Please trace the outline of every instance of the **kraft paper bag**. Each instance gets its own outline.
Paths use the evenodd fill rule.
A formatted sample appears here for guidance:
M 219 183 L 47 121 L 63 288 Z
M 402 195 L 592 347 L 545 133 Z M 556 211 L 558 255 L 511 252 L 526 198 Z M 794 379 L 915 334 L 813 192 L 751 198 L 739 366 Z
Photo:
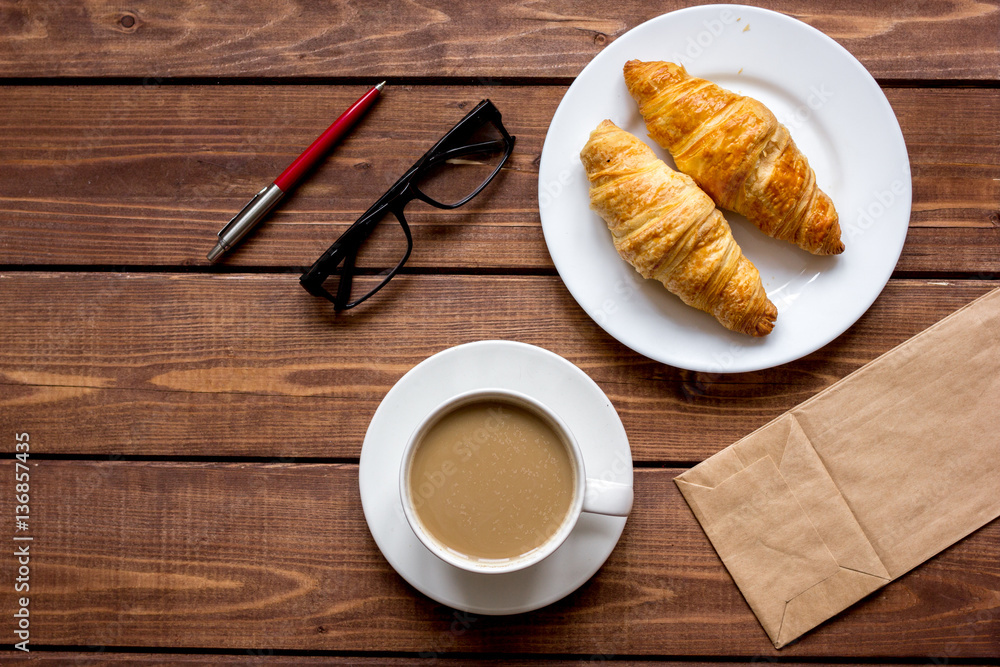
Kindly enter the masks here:
M 676 478 L 676 483 L 774 645 L 778 649 L 1000 515 L 1000 290 L 994 290 L 850 375 L 804 403 Z

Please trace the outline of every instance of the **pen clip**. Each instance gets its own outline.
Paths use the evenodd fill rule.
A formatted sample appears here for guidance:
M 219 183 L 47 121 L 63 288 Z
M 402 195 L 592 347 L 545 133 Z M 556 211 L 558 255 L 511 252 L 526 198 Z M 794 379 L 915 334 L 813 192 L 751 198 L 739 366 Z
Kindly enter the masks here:
M 270 184 L 263 188 L 250 200 L 247 203 L 227 224 L 217 235 L 221 239 L 232 228 L 248 209 L 250 209 L 265 193 L 271 186 Z

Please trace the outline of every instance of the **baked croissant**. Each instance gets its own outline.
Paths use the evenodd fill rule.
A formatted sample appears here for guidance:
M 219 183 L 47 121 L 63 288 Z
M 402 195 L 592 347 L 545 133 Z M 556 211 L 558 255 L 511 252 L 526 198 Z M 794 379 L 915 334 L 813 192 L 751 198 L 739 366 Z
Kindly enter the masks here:
M 817 187 L 814 172 L 791 138 L 788 131 L 762 103 L 726 90 L 706 80 L 690 76 L 682 66 L 667 62 L 645 62 L 633 60 L 624 65 L 624 76 L 629 92 L 638 104 L 651 138 L 672 155 L 680 171 L 691 176 L 721 207 L 741 213 L 770 237 L 791 242 L 814 254 L 830 255 L 844 252 L 838 215 L 830 198 Z
M 619 254 L 644 277 L 656 279 L 686 303 L 714 315 L 727 329 L 755 336 L 764 336 L 771 332 L 777 315 L 776 307 L 767 297 L 755 266 L 743 256 L 724 217 L 711 200 L 689 177 L 672 170 L 641 140 L 605 119 L 591 134 L 580 155 L 589 179 L 591 206 L 607 223 Z

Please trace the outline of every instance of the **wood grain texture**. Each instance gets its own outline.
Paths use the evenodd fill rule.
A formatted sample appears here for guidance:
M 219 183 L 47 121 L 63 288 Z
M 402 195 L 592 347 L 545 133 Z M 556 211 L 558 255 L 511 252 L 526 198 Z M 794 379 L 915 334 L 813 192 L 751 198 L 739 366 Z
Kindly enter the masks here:
M 457 344 L 484 339 L 514 339 L 551 349 L 583 369 L 606 393 L 621 415 L 637 461 L 692 461 L 705 459 L 999 284 L 995 281 L 893 280 L 869 312 L 845 334 L 805 359 L 761 372 L 735 374 L 688 372 L 645 359 L 608 336 L 577 306 L 557 277 L 441 276 L 399 276 L 365 307 L 336 316 L 327 302 L 310 296 L 288 275 L 237 276 L 32 272 L 0 274 L 0 292 L 7 302 L 0 329 L 0 431 L 30 430 L 41 452 L 104 455 L 167 455 L 297 457 L 357 457 L 369 420 L 386 392 L 405 372 L 430 355 Z
M 777 656 L 672 482 L 677 469 L 637 470 L 636 504 L 619 545 L 599 573 L 575 593 L 540 611 L 508 617 L 469 617 L 437 604 L 411 589 L 382 559 L 363 520 L 354 465 L 298 465 L 71 462 L 43 461 L 32 467 L 33 556 L 31 562 L 32 641 L 47 645 L 213 647 L 217 648 L 545 654 Z M 995 521 L 780 652 L 780 657 L 853 656 L 980 658 L 995 657 L 1000 649 L 1000 567 L 995 556 L 1000 546 L 1000 523 Z M 11 609 L 14 594 L 9 588 L 0 592 L 3 608 Z M 2 480 L 12 479 L 12 461 L 0 464 Z M 1 533 L 9 543 L 11 525 Z
M 235 654 L 207 653 L 144 653 L 140 651 L 113 653 L 106 650 L 33 652 L 29 657 L 20 652 L 0 651 L 0 658 L 4 665 L 11 664 L 30 663 L 39 667 L 118 667 L 134 665 L 144 667 L 172 667 L 176 665 L 277 665 L 281 667 L 312 665 L 399 667 L 416 667 L 432 664 L 436 667 L 465 667 L 487 663 L 515 667 L 577 667 L 590 664 L 598 665 L 614 661 L 634 667 L 652 667 L 662 665 L 660 660 L 618 660 L 611 656 L 597 654 L 566 658 L 539 656 L 512 659 L 501 654 L 489 654 L 460 657 L 422 657 L 418 654 L 408 657 L 365 657 L 361 654 L 353 654 L 348 657 L 332 653 L 309 656 L 297 654 L 290 655 L 271 649 L 249 649 Z M 705 662 L 696 660 L 671 660 L 670 664 L 677 667 L 701 667 Z M 712 664 L 721 667 L 735 667 L 744 663 L 713 659 Z M 787 667 L 805 667 L 817 664 L 810 662 L 789 662 Z M 859 667 L 870 667 L 878 663 L 862 663 L 853 661 L 849 664 Z M 974 663 L 962 662 L 963 666 L 975 667 Z
M 365 89 L 357 86 L 122 86 L 52 87 L 8 87 L 0 98 L 0 264 L 203 265 L 218 231 L 251 195 L 272 179 L 341 111 Z M 473 202 L 453 212 L 439 211 L 417 201 L 406 209 L 416 243 L 409 267 L 545 270 L 553 268 L 541 231 L 538 210 L 538 163 L 546 131 L 565 87 L 404 86 L 390 87 L 372 112 L 302 187 L 225 262 L 240 267 L 306 267 L 428 147 L 481 98 L 491 98 L 504 114 L 504 122 L 519 139 L 508 168 Z M 996 148 L 996 128 L 1000 126 L 1000 89 L 887 89 L 910 152 L 914 196 L 910 232 L 897 268 L 903 272 L 1000 272 L 1000 156 Z M 845 224 L 855 222 L 860 211 L 840 211 Z
M 84 456 L 95 460 L 31 460 L 31 645 L 93 651 L 0 652 L 0 664 L 104 665 L 229 664 L 473 664 L 509 652 L 523 665 L 668 659 L 676 664 L 738 661 L 995 663 L 1000 656 L 1000 522 L 995 521 L 783 650 L 775 652 L 671 480 L 686 464 L 708 457 L 1000 283 L 1000 40 L 999 0 L 874 5 L 867 0 L 766 0 L 762 5 L 794 16 L 834 37 L 882 82 L 908 144 L 914 195 L 908 237 L 895 275 L 872 309 L 844 335 L 805 359 L 765 371 L 736 375 L 687 372 L 644 359 L 610 338 L 577 306 L 553 271 L 538 219 L 538 165 L 544 136 L 568 82 L 604 47 L 641 22 L 692 2 L 542 3 L 519 0 L 482 7 L 451 0 L 375 4 L 357 1 L 103 2 L 44 3 L 0 0 L 0 83 L 0 127 L 0 433 L 31 432 L 33 454 Z M 601 572 L 568 598 L 538 612 L 503 618 L 465 616 L 423 597 L 391 570 L 369 535 L 358 496 L 356 459 L 371 416 L 388 389 L 420 360 L 452 345 L 489 338 L 519 340 L 552 349 L 580 367 L 606 392 L 622 417 L 636 461 L 636 505 L 621 542 Z M 477 101 L 490 97 L 519 141 L 509 166 L 479 198 L 456 212 L 439 212 L 417 202 L 406 210 L 416 238 L 410 274 L 399 277 L 367 307 L 338 316 L 298 287 L 297 276 L 410 164 Z M 216 274 L 201 268 L 221 226 L 368 86 L 384 77 L 391 81 L 384 98 L 298 192 L 234 254 Z M 0 539 L 11 543 L 13 460 L 0 461 Z M 10 584 L 0 587 L 0 610 L 16 607 Z
M 32 77 L 71 76 L 221 76 L 518 77 L 573 77 L 606 45 L 641 22 L 693 3 L 673 1 L 650 3 L 634 0 L 612 3 L 578 1 L 551 7 L 521 0 L 492 3 L 488 12 L 454 0 L 394 3 L 391 11 L 363 2 L 304 3 L 291 0 L 244 0 L 226 3 L 163 3 L 141 0 L 123 6 L 92 0 L 80 0 L 68 6 L 4 1 L 0 6 L 0 76 Z M 921 79 L 954 78 L 996 79 L 1000 74 L 1000 11 L 993 0 L 963 0 L 915 5 L 876 5 L 860 0 L 841 0 L 820 5 L 802 0 L 770 0 L 760 5 L 797 17 L 839 41 L 877 77 Z
M 176 652 L 164 653 L 144 653 L 140 650 L 115 653 L 105 650 L 96 649 L 86 651 L 56 651 L 34 652 L 29 657 L 20 652 L 0 651 L 0 659 L 5 664 L 30 663 L 39 667 L 119 667 L 133 665 L 141 667 L 170 667 L 177 665 L 277 665 L 282 667 L 304 665 L 347 665 L 397 667 L 415 667 L 432 664 L 436 667 L 465 667 L 487 663 L 515 667 L 537 667 L 541 665 L 549 667 L 579 667 L 583 665 L 624 664 L 633 667 L 651 667 L 663 665 L 663 660 L 647 660 L 597 654 L 563 657 L 539 656 L 512 658 L 499 654 L 488 654 L 446 658 L 444 653 L 436 657 L 422 657 L 418 654 L 411 657 L 365 657 L 361 654 L 354 654 L 347 657 L 333 653 L 306 656 L 298 654 L 290 655 L 274 649 L 250 649 L 226 654 L 215 652 L 204 654 Z M 670 659 L 670 665 L 678 667 L 702 667 L 705 660 Z M 746 663 L 718 659 L 710 661 L 719 667 L 735 667 Z M 789 667 L 812 667 L 816 662 L 781 662 Z M 857 667 L 871 667 L 882 663 L 852 661 L 848 664 Z M 978 663 L 962 660 L 963 667 L 979 667 Z M 825 661 L 821 664 L 837 664 Z

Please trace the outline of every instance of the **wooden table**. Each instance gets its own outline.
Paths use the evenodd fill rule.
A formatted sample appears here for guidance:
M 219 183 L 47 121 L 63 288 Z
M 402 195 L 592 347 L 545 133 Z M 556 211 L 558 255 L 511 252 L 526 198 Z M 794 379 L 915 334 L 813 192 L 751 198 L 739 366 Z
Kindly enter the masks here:
M 428 654 L 455 665 L 503 653 L 527 663 L 633 659 L 973 662 L 1000 658 L 1000 523 L 992 523 L 780 652 L 774 650 L 672 482 L 672 478 L 1000 283 L 1000 7 L 995 0 L 874 8 L 867 2 L 765 2 L 824 31 L 849 49 L 876 76 L 899 118 L 910 154 L 914 196 L 909 236 L 893 277 L 868 314 L 835 341 L 798 362 L 739 376 L 688 372 L 640 358 L 600 330 L 573 301 L 555 272 L 540 231 L 536 189 L 540 149 L 554 110 L 575 75 L 600 49 L 637 24 L 681 5 L 677 2 L 461 3 L 132 2 L 4 2 L 0 8 L 0 439 L 11 456 L 17 432 L 30 434 L 30 649 L 41 664 L 242 664 L 270 657 L 278 664 L 406 664 Z M 635 462 L 636 505 L 620 544 L 597 576 L 567 598 L 537 612 L 509 617 L 474 617 L 438 605 L 405 584 L 380 555 L 363 519 L 357 483 L 361 440 L 379 400 L 406 371 L 431 354 L 464 342 L 491 338 L 523 341 L 549 348 L 584 369 L 612 399 L 630 436 Z M 415 248 L 408 266 L 374 304 L 340 315 L 298 287 L 298 275 L 436 138 L 482 97 L 494 100 L 518 143 L 508 169 L 472 204 L 450 214 L 411 204 Z M 204 258 L 222 224 L 368 86 L 385 77 L 387 94 L 309 181 L 242 248 L 214 267 Z M 0 570 L 0 634 L 9 649 L 15 641 L 15 560 L 6 546 Z M 13 456 L 0 467 L 4 544 L 14 544 Z M 10 649 L 0 655 L 4 665 L 26 655 Z

